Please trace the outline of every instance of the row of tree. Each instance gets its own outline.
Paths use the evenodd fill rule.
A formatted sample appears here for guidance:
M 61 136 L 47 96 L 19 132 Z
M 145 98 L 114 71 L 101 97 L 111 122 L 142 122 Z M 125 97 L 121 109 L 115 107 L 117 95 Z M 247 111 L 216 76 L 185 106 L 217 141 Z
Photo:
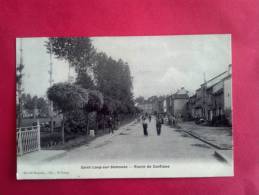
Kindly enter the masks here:
M 97 52 L 92 43 L 91 38 L 50 38 L 46 44 L 47 52 L 51 52 L 59 59 L 66 60 L 76 73 L 76 78 L 74 83 L 58 83 L 49 88 L 47 92 L 48 98 L 53 102 L 56 109 L 63 113 L 67 125 L 66 130 L 70 131 L 76 131 L 84 129 L 89 129 L 89 122 L 91 114 L 95 113 L 95 119 L 102 118 L 106 115 L 111 115 L 116 116 L 121 113 L 126 114 L 134 113 L 135 111 L 132 89 L 132 79 L 129 67 L 129 65 L 121 59 L 115 60 L 103 53 Z
M 21 94 L 20 100 L 22 103 L 23 111 L 25 112 L 21 113 L 23 116 L 23 118 L 30 117 L 47 117 L 48 115 L 48 104 L 47 100 L 42 97 L 34 96 L 30 96 L 32 95 L 28 94 L 22 93 L 24 94 Z M 19 106 L 18 104 L 16 108 L 17 110 L 17 116 L 18 118 L 19 110 Z
M 160 100 L 162 100 L 166 97 L 164 96 L 151 96 L 147 98 L 142 97 L 144 96 L 140 96 L 136 98 L 135 101 L 135 102 L 139 104 L 150 103 L 155 103 L 159 101 Z
M 42 97 L 34 96 L 29 95 L 31 94 L 22 94 L 22 96 L 23 108 L 29 112 L 30 113 L 35 114 L 34 111 L 35 110 L 37 109 L 37 114 L 40 116 L 44 117 L 48 116 L 48 104 L 46 100 Z

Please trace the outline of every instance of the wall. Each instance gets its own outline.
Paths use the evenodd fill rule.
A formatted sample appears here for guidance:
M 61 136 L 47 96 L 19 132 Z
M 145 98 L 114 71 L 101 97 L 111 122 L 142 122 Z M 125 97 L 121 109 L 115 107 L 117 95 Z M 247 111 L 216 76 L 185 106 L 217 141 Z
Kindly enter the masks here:
M 229 78 L 225 79 L 224 84 L 224 109 L 226 117 L 230 123 L 231 125 L 232 123 L 232 77 L 230 76 Z
M 173 102 L 173 106 L 174 104 L 173 109 L 174 107 L 173 114 L 176 115 L 179 113 L 182 113 L 180 114 L 185 115 L 186 113 L 186 105 L 188 101 L 188 99 L 174 99 Z
M 144 113 L 148 113 L 151 114 L 153 110 L 153 105 L 150 103 L 145 103 L 143 104 L 139 104 L 137 107 L 142 110 L 143 110 Z

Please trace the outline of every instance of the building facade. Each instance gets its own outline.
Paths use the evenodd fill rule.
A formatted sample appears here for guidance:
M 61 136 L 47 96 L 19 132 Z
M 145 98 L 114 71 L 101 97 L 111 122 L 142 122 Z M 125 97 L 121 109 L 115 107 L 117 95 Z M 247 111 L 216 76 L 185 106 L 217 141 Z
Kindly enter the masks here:
M 200 88 L 196 90 L 196 94 L 190 98 L 187 104 L 188 112 L 188 116 L 193 119 L 199 118 L 203 118 L 207 121 L 212 124 L 227 124 L 232 125 L 232 76 L 231 65 L 229 65 L 228 70 L 207 81 L 205 81 L 202 83 Z
M 137 104 L 137 107 L 144 113 L 152 114 L 153 112 L 153 104 L 151 103 L 140 103 L 142 104 Z
M 232 123 L 232 77 L 230 74 L 224 81 L 224 110 L 226 119 L 228 120 L 231 125 Z
M 189 98 L 188 91 L 182 87 L 181 89 L 177 90 L 177 92 L 173 94 L 166 97 L 164 101 L 164 113 L 166 113 L 174 116 L 180 118 L 186 117 L 187 115 L 187 105 Z
M 179 118 L 186 118 L 187 116 L 187 103 L 189 99 L 189 97 L 188 93 L 189 93 L 186 89 L 182 88 L 181 89 L 176 92 L 176 93 L 172 95 L 171 102 L 171 114 L 176 117 Z

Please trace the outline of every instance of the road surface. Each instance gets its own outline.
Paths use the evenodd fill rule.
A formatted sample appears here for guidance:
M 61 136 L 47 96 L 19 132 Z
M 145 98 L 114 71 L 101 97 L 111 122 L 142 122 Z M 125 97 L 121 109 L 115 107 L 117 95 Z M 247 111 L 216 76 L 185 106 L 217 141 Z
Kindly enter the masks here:
M 155 120 L 153 117 L 152 120 L 148 125 L 148 131 L 149 135 L 147 137 L 143 135 L 142 124 L 135 121 L 122 127 L 113 135 L 106 135 L 98 138 L 89 144 L 69 151 L 64 155 L 56 159 L 51 159 L 52 163 L 67 163 L 100 162 L 106 161 L 108 162 L 147 161 L 151 162 L 154 161 L 184 161 L 188 162 L 193 161 L 212 161 L 221 163 L 214 155 L 215 149 L 208 145 L 194 138 L 183 132 L 165 125 L 162 126 L 162 132 L 160 136 L 156 135 Z
M 18 158 L 17 167 L 17 178 L 27 179 L 84 178 L 145 178 L 168 177 L 198 177 L 233 176 L 233 165 L 225 162 L 214 154 L 215 149 L 183 132 L 165 125 L 162 126 L 162 132 L 160 136 L 157 136 L 155 126 L 155 118 L 148 124 L 148 131 L 149 135 L 147 137 L 143 135 L 142 125 L 135 121 L 122 127 L 113 134 L 101 136 L 97 138 L 88 144 L 68 151 L 62 151 L 44 150 L 30 153 Z M 146 168 L 148 166 L 153 168 Z

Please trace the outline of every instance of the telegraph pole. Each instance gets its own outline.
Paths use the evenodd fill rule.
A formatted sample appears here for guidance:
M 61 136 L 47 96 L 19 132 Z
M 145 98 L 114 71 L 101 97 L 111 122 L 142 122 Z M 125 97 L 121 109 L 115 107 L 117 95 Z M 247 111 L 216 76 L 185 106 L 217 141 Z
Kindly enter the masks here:
M 207 110 L 207 100 L 208 102 L 207 98 L 207 94 L 206 96 L 207 90 L 206 92 L 207 88 L 207 84 L 206 77 L 205 71 L 203 75 L 204 76 L 204 80 L 203 91 L 203 106 L 204 112 L 203 110 L 204 114 L 204 116 L 206 120 L 206 116 L 207 112 L 206 114 Z
M 70 77 L 70 72 L 71 66 L 70 68 L 70 64 L 69 62 L 69 65 L 68 69 L 69 67 L 68 72 L 68 81 L 70 84 L 71 81 L 70 79 L 71 75 Z
M 73 83 L 73 76 L 71 76 L 71 64 L 69 63 L 68 76 L 68 83 Z
M 18 80 L 17 84 L 18 100 L 18 117 L 17 126 L 20 127 L 21 127 L 22 115 L 22 109 L 23 105 L 22 96 L 23 89 L 22 88 L 22 82 L 23 72 L 22 72 L 24 67 L 23 62 L 23 53 L 22 42 L 22 38 L 20 38 L 20 54 L 19 65 L 17 69 L 17 74 Z
M 50 65 L 49 69 L 50 68 L 48 72 L 49 72 L 49 86 L 51 87 L 53 83 L 53 69 L 52 54 L 52 44 L 50 41 L 50 62 L 49 67 Z M 49 109 L 50 125 L 51 131 L 53 134 L 53 102 L 49 100 Z

